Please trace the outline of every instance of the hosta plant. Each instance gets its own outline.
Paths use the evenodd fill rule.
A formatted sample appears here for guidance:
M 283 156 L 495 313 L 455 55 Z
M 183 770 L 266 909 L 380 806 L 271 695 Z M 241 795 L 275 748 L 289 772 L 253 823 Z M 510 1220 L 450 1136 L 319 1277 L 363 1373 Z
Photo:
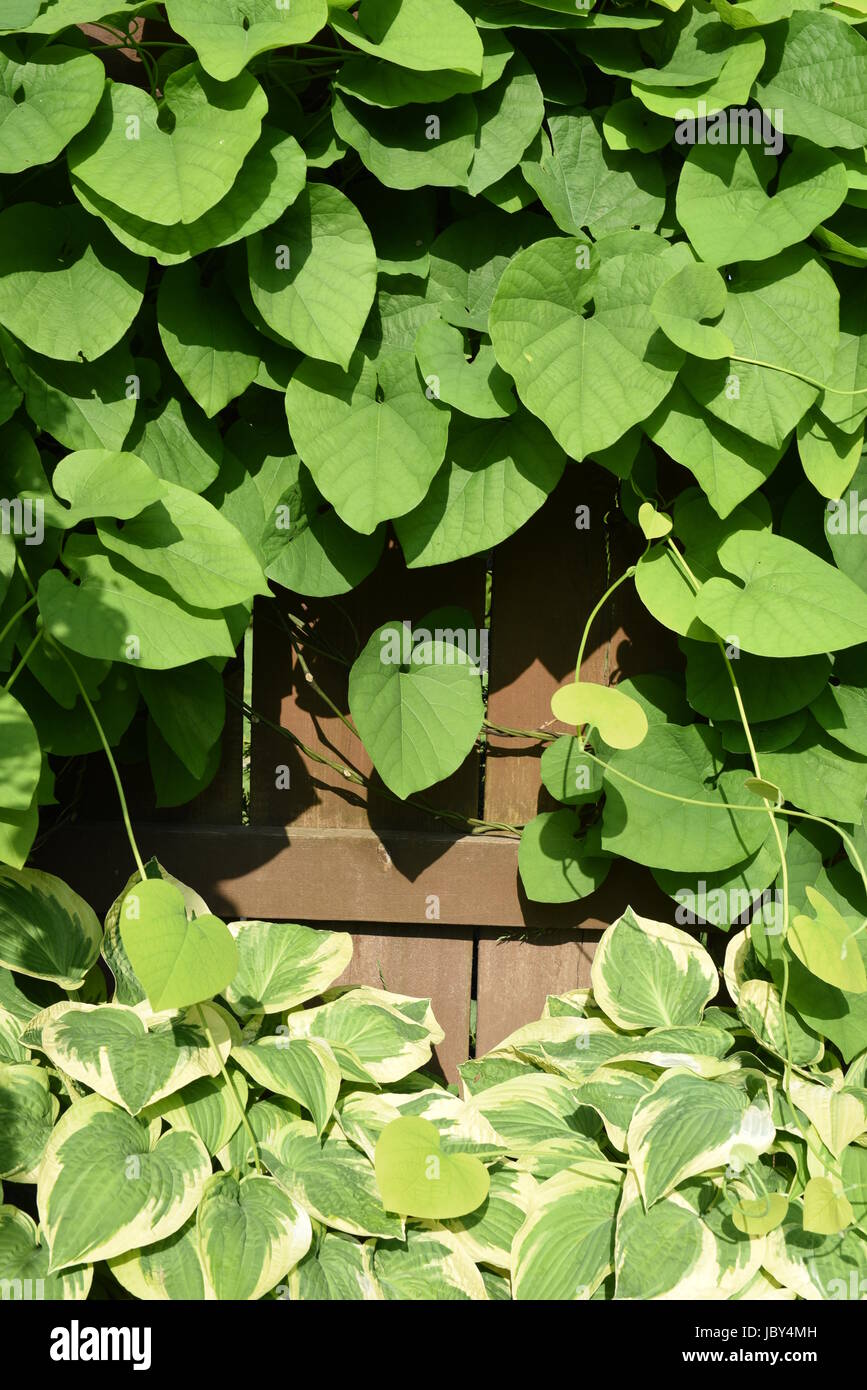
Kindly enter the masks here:
M 544 1015 L 462 1069 L 459 1094 L 423 1070 L 442 1035 L 426 1001 L 365 987 L 328 988 L 351 957 L 350 937 L 283 923 L 220 923 L 197 897 L 150 862 L 147 879 L 134 878 L 108 913 L 104 932 L 86 904 L 48 874 L 10 871 L 0 886 L 0 905 L 31 930 L 3 940 L 0 980 L 0 1171 L 8 1186 L 0 1214 L 0 1279 L 4 1298 L 277 1299 L 306 1300 L 861 1299 L 867 1291 L 867 1053 L 848 1068 L 807 1029 L 789 1034 L 798 1060 L 787 1082 L 771 985 L 746 934 L 734 939 L 724 975 L 733 1004 L 717 1007 L 718 971 L 702 946 L 681 930 L 627 912 L 605 932 L 593 963 L 592 988 L 548 998 Z M 139 956 L 128 924 L 146 922 L 151 946 Z M 173 991 L 177 1007 L 155 1010 L 149 991 Z M 201 999 L 208 974 L 219 995 Z

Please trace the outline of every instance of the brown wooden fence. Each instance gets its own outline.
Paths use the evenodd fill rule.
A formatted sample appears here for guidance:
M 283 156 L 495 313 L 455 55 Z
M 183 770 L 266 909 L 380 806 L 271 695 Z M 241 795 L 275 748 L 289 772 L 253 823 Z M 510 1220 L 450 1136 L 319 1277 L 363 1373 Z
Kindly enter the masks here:
M 487 718 L 501 727 L 562 729 L 551 720 L 550 695 L 572 672 L 584 619 L 607 585 L 634 557 L 636 531 L 617 510 L 613 481 L 599 470 L 572 466 L 534 520 L 492 553 L 441 567 L 407 571 L 398 548 L 390 544 L 375 574 L 341 600 L 309 600 L 282 590 L 276 600 L 258 600 L 252 627 L 252 706 L 263 718 L 252 722 L 247 807 L 243 761 L 244 714 L 230 702 L 221 769 L 209 789 L 187 808 L 155 815 L 147 772 L 138 765 L 125 770 L 140 849 L 199 891 L 223 917 L 307 922 L 352 931 L 356 950 L 343 982 L 383 983 L 392 991 L 429 997 L 446 1036 L 437 1058 L 448 1079 L 471 1051 L 471 998 L 477 1000 L 475 1050 L 480 1055 L 521 1024 L 539 1016 L 547 994 L 585 985 L 598 932 L 630 902 L 636 909 L 671 921 L 672 906 L 646 873 L 621 862 L 593 897 L 558 907 L 528 902 L 517 877 L 517 839 L 504 834 L 462 834 L 427 812 L 384 796 L 375 776 L 367 789 L 304 755 L 278 728 L 365 776 L 372 770 L 361 745 L 314 686 L 345 712 L 348 667 L 302 644 L 312 685 L 293 649 L 282 613 L 302 618 L 316 648 L 333 648 L 347 659 L 385 621 L 418 620 L 436 607 L 460 605 L 484 626 L 488 570 L 491 584 Z M 36 863 L 63 876 L 99 910 L 106 908 L 133 868 L 103 759 L 93 754 L 78 804 L 42 841 Z M 452 777 L 419 799 L 472 817 L 519 825 L 553 805 L 539 782 L 539 742 L 492 734 Z M 673 666 L 678 653 L 640 606 L 631 585 L 623 585 L 595 621 L 582 670 L 587 679 L 615 682 L 624 676 Z M 245 688 L 241 657 L 227 671 L 227 685 L 237 698 Z M 578 506 L 590 507 L 590 529 L 576 527 Z

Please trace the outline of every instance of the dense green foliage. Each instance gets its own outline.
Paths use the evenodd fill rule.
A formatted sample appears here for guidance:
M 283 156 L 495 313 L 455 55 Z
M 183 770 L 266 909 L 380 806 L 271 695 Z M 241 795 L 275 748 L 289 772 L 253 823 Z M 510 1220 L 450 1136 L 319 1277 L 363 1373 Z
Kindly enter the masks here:
M 226 1201 L 277 1255 L 224 1297 L 261 1296 L 305 1253 L 305 1213 L 325 1229 L 293 1276 L 296 1291 L 379 1289 L 430 1297 L 425 1268 L 466 1294 L 534 1296 L 608 1295 L 649 1296 L 714 1287 L 733 1297 L 783 1286 L 811 1298 L 862 1274 L 867 998 L 867 673 L 865 164 L 867 64 L 864 0 L 669 0 L 632 5 L 544 0 L 184 0 L 110 7 L 113 0 L 5 0 L 0 29 L 0 830 L 0 951 L 10 1107 L 22 1107 L 27 1143 L 7 1171 L 39 1180 L 40 1216 L 56 1269 L 118 1258 L 137 1294 L 160 1284 L 159 1267 L 130 1254 L 145 1230 L 167 1240 L 180 1277 L 213 1283 L 207 1235 Z M 116 919 L 102 949 L 119 989 L 94 1016 L 99 923 L 66 888 L 40 884 L 25 867 L 61 761 L 101 748 L 147 757 L 160 805 L 190 801 L 216 774 L 225 709 L 222 671 L 247 630 L 253 601 L 279 586 L 310 597 L 340 597 L 374 571 L 391 525 L 409 568 L 444 564 L 494 548 L 541 508 L 566 470 L 607 470 L 641 557 L 608 588 L 633 582 L 649 619 L 678 637 L 685 674 L 638 676 L 610 690 L 578 679 L 593 613 L 562 616 L 577 678 L 554 695 L 553 712 L 575 735 L 543 736 L 542 782 L 560 805 L 519 828 L 519 871 L 530 898 L 565 903 L 590 895 L 620 856 L 651 869 L 681 926 L 733 928 L 725 976 L 738 1016 L 710 1007 L 717 977 L 703 948 L 669 929 L 613 928 L 595 968 L 593 1000 L 552 1001 L 547 1017 L 467 1072 L 456 1148 L 493 1164 L 506 1210 L 478 1242 L 416 1229 L 404 1246 L 397 1217 L 331 1220 L 296 1175 L 332 1159 L 372 1200 L 374 1136 L 396 1114 L 441 1122 L 440 1101 L 395 1103 L 372 1093 L 368 1062 L 301 1005 L 326 984 L 265 1007 L 227 931 L 199 902 L 190 921 L 175 893 L 143 884 L 122 944 Z M 485 733 L 483 634 L 448 607 L 410 635 L 394 623 L 357 637 L 347 711 L 389 794 L 406 800 L 453 773 Z M 188 1172 L 196 1202 L 169 1231 L 131 1203 L 127 1235 L 66 1227 L 59 1142 L 86 1156 L 91 1125 L 128 1153 L 133 1124 L 138 1145 Z M 252 1177 L 211 1064 L 220 1049 L 235 1056 L 272 1176 Z M 284 1026 L 311 1039 L 298 1076 L 277 1075 L 275 1057 L 249 1061 L 263 1015 L 288 1011 Z M 556 1132 L 497 1128 L 482 1097 L 502 1086 L 541 1098 Z M 356 992 L 324 1008 L 380 1008 L 398 1029 L 436 1030 L 420 1003 Z M 153 1111 L 149 1129 L 130 1118 L 193 1086 L 208 1088 L 208 1132 Z M 549 1204 L 582 1260 L 553 1291 L 545 1222 Z M 13 1217 L 1 1249 L 42 1270 L 27 1217 Z M 410 1049 L 383 1044 L 381 1085 L 401 1082 L 424 1059 Z M 128 62 L 75 27 L 101 20 L 124 32 L 134 15 Z M 155 1059 L 122 1083 L 111 1058 L 134 1046 Z M 635 1251 L 695 1249 L 694 1264 L 667 1270 Z M 485 1180 L 459 1164 L 444 1182 L 457 1202 Z M 676 1134 L 666 1139 L 667 1107 L 697 1117 Z M 228 1149 L 228 1179 L 209 1178 L 211 1155 Z M 59 1118 L 60 1091 L 93 1093 Z M 52 997 L 22 993 L 21 978 L 49 982 Z M 424 1130 L 401 1139 L 409 1167 Z

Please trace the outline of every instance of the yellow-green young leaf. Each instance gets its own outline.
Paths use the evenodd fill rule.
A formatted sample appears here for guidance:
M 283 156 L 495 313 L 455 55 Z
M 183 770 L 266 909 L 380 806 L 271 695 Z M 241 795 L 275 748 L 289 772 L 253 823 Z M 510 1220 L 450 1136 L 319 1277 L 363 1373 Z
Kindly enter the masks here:
M 238 969 L 224 993 L 228 1003 L 242 1015 L 257 1013 L 271 1014 L 289 1010 L 320 994 L 344 971 L 352 956 L 352 937 L 347 933 L 321 930 L 295 924 L 257 921 L 228 923 L 238 947 Z
M 552 697 L 551 707 L 555 717 L 563 722 L 577 726 L 586 725 L 596 728 L 604 741 L 612 747 L 623 749 L 636 747 L 643 741 L 648 729 L 647 717 L 638 702 L 613 687 L 581 682 L 574 682 L 557 690 Z
M 773 783 L 761 778 L 751 777 L 744 780 L 744 786 L 746 790 L 776 804 L 781 804 L 784 799 L 781 789 Z
M 806 885 L 806 894 L 816 916 L 798 915 L 792 920 L 786 940 L 792 951 L 811 973 L 839 989 L 858 994 L 867 992 L 867 973 L 850 924 L 826 898 L 810 885 Z
M 733 1210 L 732 1219 L 737 1229 L 750 1236 L 761 1237 L 781 1224 L 785 1219 L 789 1205 L 788 1199 L 781 1193 L 766 1193 L 758 1198 L 742 1198 Z
M 164 490 L 160 479 L 142 459 L 134 453 L 92 449 L 71 452 L 56 465 L 51 482 L 56 494 L 70 504 L 68 509 L 57 508 L 56 523 L 70 529 L 82 520 L 106 517 L 128 520 L 159 499 Z
M 0 1206 L 0 1285 L 4 1290 L 4 1297 L 16 1300 L 82 1301 L 87 1298 L 93 1278 L 92 1264 L 69 1268 L 57 1274 L 48 1274 L 49 1252 L 41 1231 L 27 1213 L 11 1205 Z
M 853 1210 L 847 1198 L 829 1177 L 815 1177 L 810 1179 L 804 1191 L 803 1204 L 803 1223 L 805 1231 L 823 1235 L 834 1235 L 846 1229 L 853 1222 Z
M 256 1300 L 281 1280 L 308 1251 L 312 1239 L 312 1226 L 307 1212 L 299 1208 L 280 1184 L 271 1177 L 251 1175 L 239 1181 L 229 1173 L 214 1174 L 206 1183 L 198 1209 L 197 1230 L 201 1259 L 211 1286 L 219 1300 Z
M 329 8 L 324 0 L 289 0 L 284 6 L 272 0 L 168 0 L 166 7 L 168 21 L 174 30 L 188 40 L 195 50 L 204 69 L 220 82 L 227 82 L 238 76 L 254 57 L 270 50 L 307 42 L 326 26 Z
M 638 521 L 645 538 L 649 540 L 660 539 L 668 535 L 672 529 L 672 521 L 670 517 L 660 512 L 649 502 L 643 502 L 639 508 L 638 513 Z
M 385 1208 L 403 1215 L 439 1220 L 463 1216 L 479 1208 L 488 1196 L 490 1182 L 487 1170 L 475 1157 L 465 1154 L 452 1154 L 441 1151 L 439 1132 L 434 1124 L 422 1118 L 406 1117 L 395 1120 L 384 1128 L 376 1144 L 375 1165 L 377 1183 Z
M 55 1272 L 89 1259 L 106 1259 L 159 1241 L 180 1228 L 196 1208 L 212 1163 L 198 1137 L 174 1130 L 153 1141 L 154 1133 L 125 1111 L 95 1094 L 70 1106 L 59 1122 L 48 1144 L 38 1180 L 37 1199 L 41 1224 L 51 1251 L 50 1271 Z
M 533 1196 L 527 1218 L 516 1235 L 512 1251 L 512 1285 L 514 1298 L 529 1301 L 572 1301 L 589 1299 L 612 1268 L 614 1249 L 614 1222 L 621 1191 L 621 1181 L 616 1169 L 610 1169 L 612 1180 L 601 1180 L 567 1169 L 544 1182 Z
M 867 1091 L 835 1090 L 828 1086 L 812 1084 L 800 1078 L 791 1078 L 790 1093 L 793 1103 L 807 1115 L 825 1146 L 836 1158 L 840 1158 L 850 1143 L 867 1131 Z
M 705 1007 L 717 992 L 719 982 L 716 968 L 709 954 L 695 938 L 673 926 L 641 917 L 628 907 L 623 915 L 604 932 L 594 956 L 591 977 L 595 1002 L 617 1027 L 629 1030 L 700 1023 Z
M 51 981 L 66 989 L 79 989 L 98 956 L 102 934 L 99 922 L 91 908 L 59 878 L 38 870 L 0 867 L 0 964 L 18 973 Z
M 121 937 L 134 971 L 146 992 L 150 1005 L 156 1011 L 179 1008 L 219 995 L 233 977 L 237 966 L 237 947 L 231 934 L 220 920 L 210 914 L 187 920 L 184 898 L 178 889 L 163 880 L 149 879 L 137 883 L 127 894 L 120 911 Z

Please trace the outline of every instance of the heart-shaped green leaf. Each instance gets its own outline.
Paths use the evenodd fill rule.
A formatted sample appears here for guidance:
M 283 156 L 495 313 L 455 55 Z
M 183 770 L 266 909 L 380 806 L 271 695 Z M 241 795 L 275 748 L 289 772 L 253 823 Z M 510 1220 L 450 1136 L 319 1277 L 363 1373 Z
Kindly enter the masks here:
M 726 285 L 721 275 L 708 264 L 692 264 L 681 269 L 660 287 L 653 299 L 651 309 L 662 330 L 671 341 L 692 355 L 708 359 L 729 357 L 735 351 L 731 339 L 718 328 L 705 324 L 701 320 L 718 318 L 725 311 L 727 296 Z
M 137 883 L 129 892 L 121 906 L 120 919 L 121 937 L 133 968 L 146 992 L 152 1008 L 156 1011 L 181 1008 L 220 994 L 232 979 L 237 968 L 237 946 L 231 933 L 219 919 L 211 915 L 201 916 L 188 921 L 184 899 L 179 890 L 163 880 L 150 879 Z
M 792 951 L 811 973 L 827 983 L 850 993 L 860 994 L 867 991 L 867 973 L 850 925 L 833 904 L 808 883 L 805 891 L 816 916 L 796 915 L 791 923 L 786 940 Z
M 787 1197 L 780 1193 L 767 1193 L 755 1199 L 742 1199 L 732 1211 L 732 1219 L 736 1228 L 743 1233 L 752 1236 L 762 1236 L 773 1230 L 783 1222 L 788 1212 L 789 1204 Z
M 764 260 L 806 237 L 839 208 L 847 193 L 845 168 L 839 156 L 808 141 L 797 141 L 781 168 L 762 146 L 751 144 L 713 145 L 709 143 L 694 144 L 683 165 L 677 189 L 677 215 L 697 253 L 708 268 L 745 260 Z M 766 191 L 776 174 L 780 173 L 772 197 Z
M 638 509 L 638 519 L 639 525 L 646 539 L 651 540 L 662 539 L 671 532 L 673 523 L 670 517 L 663 513 L 659 512 L 651 502 L 643 502 Z
M 396 621 L 376 630 L 353 666 L 349 677 L 349 705 L 354 721 L 379 774 L 392 791 L 403 798 L 446 777 L 456 770 L 473 747 L 484 717 L 479 668 L 474 666 L 466 646 L 436 638 L 436 631 L 420 628 L 411 633 Z M 448 628 L 447 632 L 458 640 L 463 634 Z
M 648 723 L 645 712 L 637 701 L 613 687 L 581 682 L 574 682 L 557 690 L 552 697 L 551 707 L 555 717 L 565 723 L 577 726 L 586 725 L 596 728 L 604 741 L 612 747 L 620 749 L 633 748 L 641 744 L 647 733 Z
M 854 1218 L 852 1207 L 848 1199 L 830 1177 L 818 1176 L 809 1180 L 804 1191 L 803 1224 L 805 1230 L 824 1235 L 835 1235 L 845 1230 L 852 1222 Z
M 248 71 L 226 84 L 217 83 L 195 63 L 174 71 L 166 80 L 162 105 L 138 87 L 110 80 L 90 125 L 70 145 L 69 169 L 88 189 L 138 217 L 166 225 L 194 222 L 228 193 L 246 157 L 258 139 L 267 106 L 266 94 Z
M 86 126 L 98 104 L 104 88 L 105 71 L 97 56 L 58 44 L 33 55 L 25 62 L 18 60 L 12 52 L 0 54 L 0 173 L 13 174 L 37 164 L 51 163 L 74 135 Z M 7 9 L 5 5 L 0 27 L 4 26 Z
M 26 1063 L 7 1065 L 0 1062 L 0 1177 L 19 1182 L 35 1181 L 43 1154 L 59 1112 L 59 1103 L 50 1090 L 48 1071 Z
M 403 1215 L 442 1220 L 461 1216 L 477 1209 L 488 1197 L 490 1181 L 487 1170 L 477 1158 L 466 1154 L 449 1154 L 441 1151 L 439 1130 L 431 1122 L 417 1117 L 403 1117 L 386 1125 L 376 1143 L 375 1166 L 377 1183 L 385 1208 Z
M 0 214 L 0 322 L 33 351 L 52 358 L 75 362 L 98 358 L 114 346 L 127 331 L 141 306 L 147 275 L 147 264 L 120 246 L 105 228 L 75 204 L 57 209 L 33 203 L 19 203 Z
M 339 364 L 346 371 L 372 304 L 376 287 L 376 255 L 372 238 L 360 213 L 340 190 L 321 184 L 309 184 L 276 224 L 246 240 L 251 293 L 255 307 L 272 330 L 310 356 Z
M 220 82 L 227 82 L 238 76 L 254 57 L 270 50 L 307 42 L 326 26 L 329 10 L 324 0 L 186 0 L 167 0 L 166 8 L 168 20 L 174 30 L 188 40 L 195 50 L 204 69 Z

